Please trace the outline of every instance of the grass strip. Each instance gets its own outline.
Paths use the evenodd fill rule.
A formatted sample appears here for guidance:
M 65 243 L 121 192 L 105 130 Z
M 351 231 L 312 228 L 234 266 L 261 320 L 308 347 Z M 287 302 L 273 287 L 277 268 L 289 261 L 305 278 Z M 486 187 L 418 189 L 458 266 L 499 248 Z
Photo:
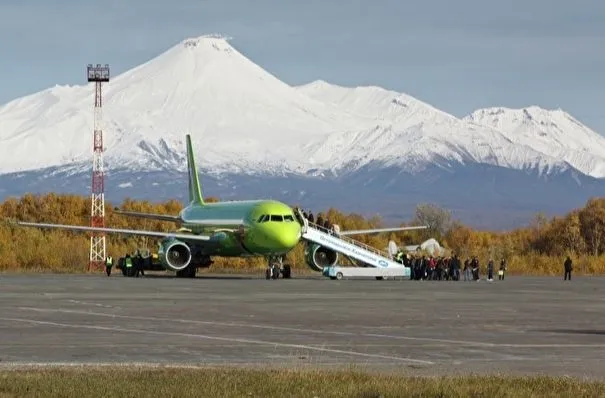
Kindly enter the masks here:
M 113 367 L 68 367 L 0 370 L 0 397 L 166 397 L 364 397 L 547 397 L 605 397 L 605 383 L 562 377 L 516 377 L 494 376 L 430 377 L 411 377 L 400 374 L 376 374 L 353 369 L 336 371 L 326 370 L 259 369 L 225 368 L 154 368 L 117 366 Z

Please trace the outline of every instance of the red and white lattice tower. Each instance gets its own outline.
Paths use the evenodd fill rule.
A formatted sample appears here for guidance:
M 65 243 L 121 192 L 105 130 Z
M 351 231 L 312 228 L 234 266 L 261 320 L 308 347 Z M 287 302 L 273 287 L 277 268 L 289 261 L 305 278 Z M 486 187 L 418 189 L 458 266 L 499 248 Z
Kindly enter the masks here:
M 88 82 L 95 82 L 94 121 L 93 156 L 92 179 L 91 212 L 91 227 L 104 227 L 105 223 L 104 183 L 103 144 L 102 121 L 102 83 L 109 82 L 109 65 L 102 66 L 98 63 L 95 67 L 91 63 L 87 67 L 87 72 Z M 93 232 L 91 237 L 90 248 L 89 271 L 96 270 L 102 268 L 105 260 L 106 252 L 106 242 L 105 233 Z

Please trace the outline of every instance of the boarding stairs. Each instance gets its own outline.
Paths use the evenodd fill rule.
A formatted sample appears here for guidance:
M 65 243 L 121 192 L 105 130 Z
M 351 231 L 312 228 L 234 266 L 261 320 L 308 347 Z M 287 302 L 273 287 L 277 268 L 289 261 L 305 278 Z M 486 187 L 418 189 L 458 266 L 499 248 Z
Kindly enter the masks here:
M 392 259 L 388 253 L 377 249 L 343 235 L 338 235 L 337 232 L 328 230 L 303 218 L 302 233 L 302 238 L 307 241 L 312 242 L 331 249 L 353 259 L 372 267 L 381 268 L 403 268 L 404 265 Z

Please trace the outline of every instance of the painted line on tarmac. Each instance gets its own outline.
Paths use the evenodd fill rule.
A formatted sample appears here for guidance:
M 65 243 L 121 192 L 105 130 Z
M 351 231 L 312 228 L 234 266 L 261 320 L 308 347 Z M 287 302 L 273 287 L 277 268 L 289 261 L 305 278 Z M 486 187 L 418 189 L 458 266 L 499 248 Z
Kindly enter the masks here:
M 67 300 L 68 302 L 76 304 L 87 305 L 95 306 L 105 308 L 120 308 L 109 305 L 98 303 L 87 302 L 83 301 L 75 300 L 69 299 L 71 300 Z
M 163 317 L 134 316 L 128 315 L 110 314 L 102 312 L 96 312 L 79 310 L 57 309 L 49 309 L 30 307 L 19 307 L 20 310 L 24 310 L 47 313 L 68 313 L 82 315 L 87 315 L 114 318 L 138 320 L 142 320 L 191 324 L 196 324 L 218 326 L 252 328 L 287 331 L 302 333 L 313 333 L 328 334 L 344 336 L 356 336 L 360 333 L 336 331 L 320 331 L 320 330 L 278 326 L 253 324 L 230 322 L 207 321 L 167 318 Z
M 542 344 L 526 344 L 504 343 L 494 343 L 471 341 L 431 338 L 402 336 L 379 334 L 369 334 L 363 334 L 366 336 L 381 338 L 388 338 L 404 340 L 425 341 L 431 341 L 441 343 L 464 345 L 474 346 L 491 347 L 522 348 L 601 348 L 605 348 L 605 344 L 562 344 L 558 343 Z
M 435 362 L 422 360 L 400 357 L 377 354 L 372 354 L 359 352 L 318 347 L 307 345 L 283 343 L 249 339 L 221 337 L 199 334 L 172 332 L 166 332 L 149 330 L 99 326 L 94 325 L 72 324 L 36 320 L 20 318 L 9 318 L 1 317 L 0 320 L 7 321 L 59 327 L 66 328 L 111 331 L 150 335 L 184 337 L 219 341 L 224 341 L 232 343 L 252 344 L 278 347 L 302 349 L 313 351 L 323 352 L 356 356 L 391 360 L 431 365 Z
M 66 313 L 124 319 L 156 321 L 206 325 L 263 329 L 272 330 L 291 331 L 299 333 L 330 334 L 329 335 L 369 337 L 387 339 L 418 341 L 422 341 L 452 345 L 450 344 L 465 346 L 498 348 L 496 347 L 516 348 L 605 348 L 605 344 L 562 344 L 557 343 L 547 344 L 525 344 L 503 343 L 495 343 L 472 341 L 409 336 L 369 333 L 361 333 L 300 328 L 252 324 L 229 322 L 207 321 L 178 319 L 159 317 L 134 316 L 77 310 L 55 309 L 47 309 L 31 307 L 20 307 L 18 309 L 38 312 L 55 313 Z

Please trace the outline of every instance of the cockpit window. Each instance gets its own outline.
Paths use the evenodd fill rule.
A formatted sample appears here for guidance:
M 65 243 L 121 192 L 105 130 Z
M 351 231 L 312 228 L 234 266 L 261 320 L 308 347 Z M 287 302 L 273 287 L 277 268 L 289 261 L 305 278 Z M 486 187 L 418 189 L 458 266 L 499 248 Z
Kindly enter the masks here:
M 269 215 L 265 214 L 258 217 L 257 223 L 262 223 L 270 221 L 275 222 L 293 222 L 295 221 L 293 216 L 291 215 Z

